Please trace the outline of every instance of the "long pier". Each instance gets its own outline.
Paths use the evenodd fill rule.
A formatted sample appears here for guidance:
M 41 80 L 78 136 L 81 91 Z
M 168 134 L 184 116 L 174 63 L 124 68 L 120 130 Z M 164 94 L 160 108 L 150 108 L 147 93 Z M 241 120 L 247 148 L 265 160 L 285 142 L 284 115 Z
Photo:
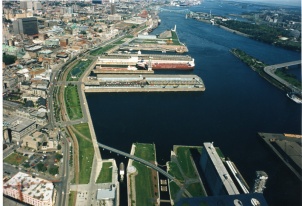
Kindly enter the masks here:
M 171 180 L 174 181 L 175 179 L 174 177 L 162 169 L 155 165 L 143 159 L 130 154 L 124 152 L 114 148 L 108 146 L 100 143 L 97 143 L 99 147 L 113 152 L 126 157 L 143 164 L 159 172 L 166 177 Z
M 301 64 L 301 60 L 296 60 L 298 61 L 293 61 L 279 64 L 268 66 L 264 68 L 264 71 L 269 75 L 284 85 L 290 89 L 295 92 L 301 92 L 301 89 L 294 86 L 288 82 L 281 78 L 276 75 L 275 72 L 278 68 L 287 67 L 295 65 Z

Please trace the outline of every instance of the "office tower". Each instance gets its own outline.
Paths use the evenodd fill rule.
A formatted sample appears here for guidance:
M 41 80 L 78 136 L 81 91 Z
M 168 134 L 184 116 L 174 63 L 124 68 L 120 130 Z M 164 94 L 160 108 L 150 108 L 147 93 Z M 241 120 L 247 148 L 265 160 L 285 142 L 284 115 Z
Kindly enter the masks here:
M 38 30 L 38 23 L 37 18 L 33 17 L 29 17 L 31 18 L 20 18 L 16 20 L 13 22 L 13 26 L 14 34 L 20 34 L 33 35 L 37 35 L 39 33 Z

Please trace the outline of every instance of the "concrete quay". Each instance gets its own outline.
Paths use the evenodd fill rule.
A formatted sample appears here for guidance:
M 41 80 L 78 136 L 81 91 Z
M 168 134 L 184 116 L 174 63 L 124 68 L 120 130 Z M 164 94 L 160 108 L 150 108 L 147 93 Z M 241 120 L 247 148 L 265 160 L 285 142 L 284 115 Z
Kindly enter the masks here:
M 288 82 L 276 75 L 275 73 L 278 68 L 287 67 L 295 65 L 301 64 L 301 60 L 297 60 L 297 61 L 288 62 L 274 65 L 268 66 L 264 68 L 264 71 L 273 78 L 280 82 L 280 83 L 284 85 L 292 91 L 296 92 L 301 93 L 301 88 L 298 88 L 294 86 Z
M 88 79 L 84 82 L 85 86 L 85 92 L 154 92 L 189 91 L 205 91 L 205 87 L 203 82 L 201 78 L 196 75 L 136 75 L 97 75 L 97 78 L 93 79 Z
M 292 137 L 285 134 L 263 133 L 258 133 L 261 138 L 272 150 L 289 168 L 302 182 L 302 177 L 301 173 L 302 169 L 302 164 L 301 160 L 302 156 L 302 147 L 300 146 L 301 138 L 302 137 Z

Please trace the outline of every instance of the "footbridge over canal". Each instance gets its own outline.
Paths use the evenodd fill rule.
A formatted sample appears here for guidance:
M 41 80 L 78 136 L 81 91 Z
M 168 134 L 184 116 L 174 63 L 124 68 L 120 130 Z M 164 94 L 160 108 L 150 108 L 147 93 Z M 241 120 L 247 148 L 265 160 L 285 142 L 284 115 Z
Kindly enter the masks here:
M 118 154 L 129 158 L 133 160 L 143 164 L 159 172 L 166 177 L 172 181 L 175 181 L 175 178 L 167 172 L 155 165 L 143 159 L 130 154 L 124 152 L 108 146 L 100 143 L 97 143 L 99 147 L 101 147 L 102 148 Z

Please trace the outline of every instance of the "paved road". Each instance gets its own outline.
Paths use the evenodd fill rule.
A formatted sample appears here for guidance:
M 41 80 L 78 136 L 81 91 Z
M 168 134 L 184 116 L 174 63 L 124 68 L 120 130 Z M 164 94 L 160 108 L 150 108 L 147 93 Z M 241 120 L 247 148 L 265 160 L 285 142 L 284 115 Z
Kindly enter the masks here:
M 295 92 L 297 92 L 301 93 L 301 89 L 294 86 L 288 82 L 276 75 L 275 72 L 278 68 L 286 67 L 296 65 L 301 64 L 301 60 L 299 60 L 297 61 L 287 62 L 285 63 L 273 65 L 265 67 L 264 70 L 266 73 L 278 81 L 283 84 L 290 89 Z
M 70 148 L 69 147 L 69 143 L 65 137 L 66 136 L 62 133 L 61 132 L 62 138 L 62 142 L 64 143 L 62 146 L 63 158 L 63 162 L 61 166 L 61 183 L 60 187 L 57 188 L 57 192 L 61 194 L 62 195 L 58 195 L 58 200 L 57 198 L 56 204 L 57 206 L 66 205 L 66 197 L 68 194 L 69 172 L 69 152 Z

